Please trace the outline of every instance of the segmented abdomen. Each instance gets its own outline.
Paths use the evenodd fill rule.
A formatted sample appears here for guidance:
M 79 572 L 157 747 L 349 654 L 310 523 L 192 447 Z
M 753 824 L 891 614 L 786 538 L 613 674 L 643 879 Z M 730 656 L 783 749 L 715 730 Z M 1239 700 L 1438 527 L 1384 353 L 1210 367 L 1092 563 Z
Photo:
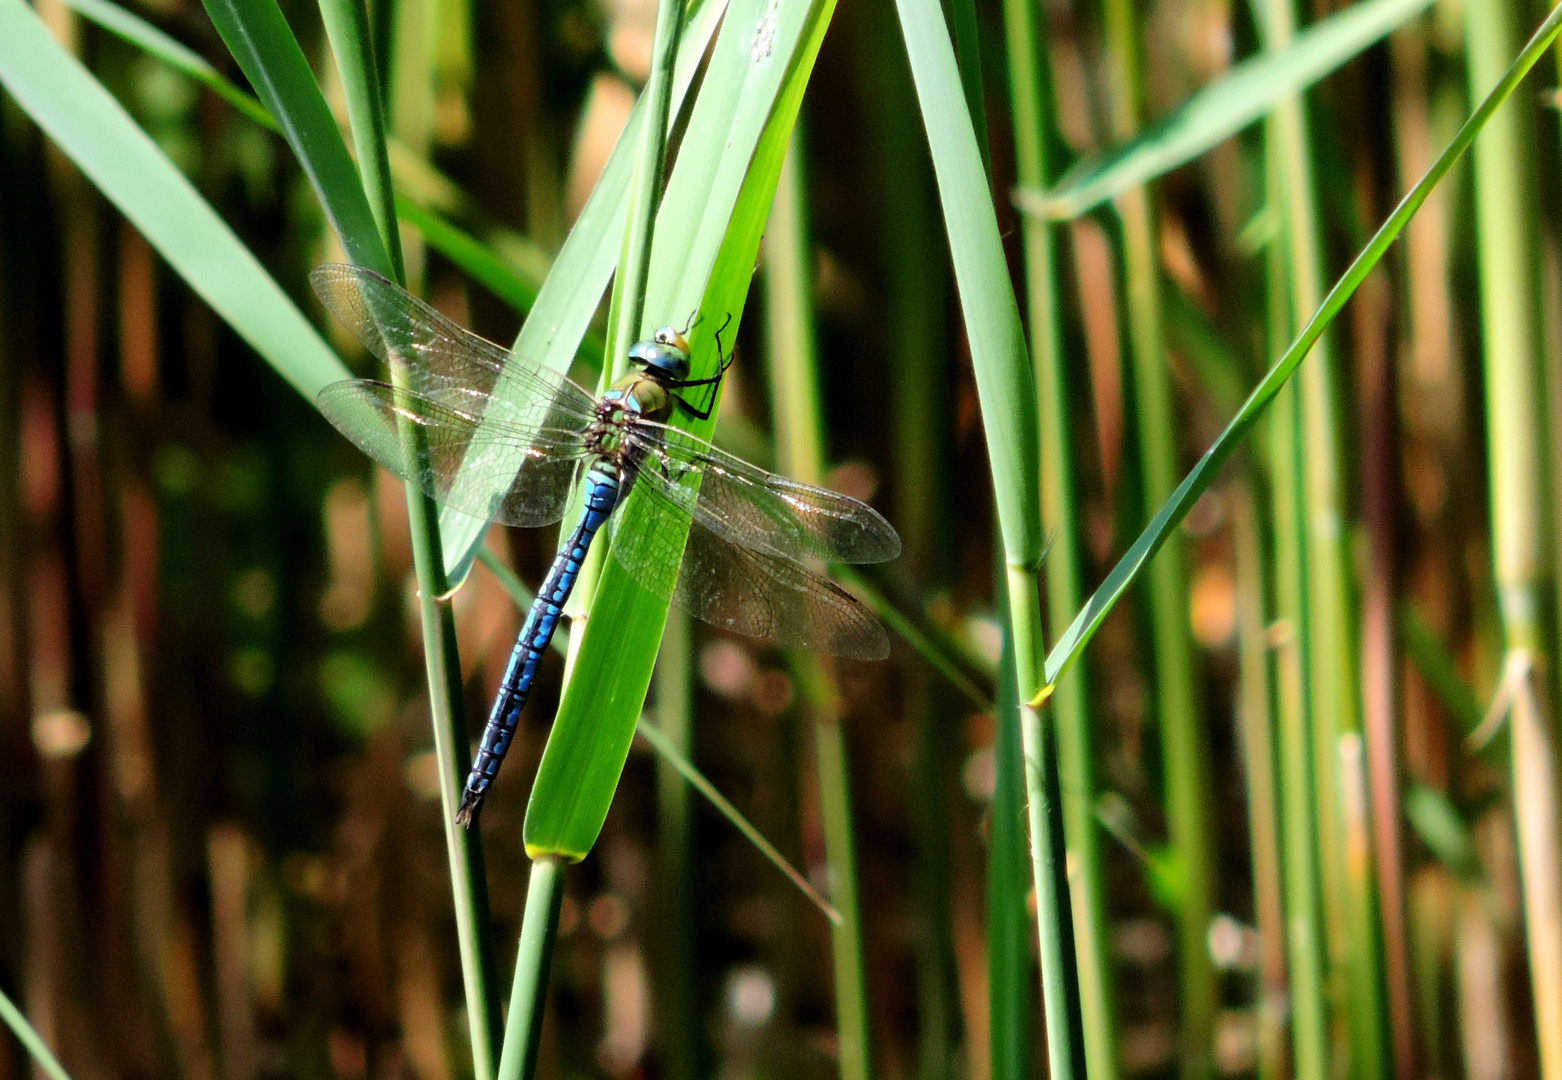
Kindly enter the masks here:
M 552 639 L 594 536 L 617 504 L 621 487 L 618 474 L 600 465 L 588 474 L 584 513 L 579 524 L 560 549 L 541 586 L 521 630 L 487 721 L 456 817 L 461 824 L 471 823 L 512 741 L 542 657 Z

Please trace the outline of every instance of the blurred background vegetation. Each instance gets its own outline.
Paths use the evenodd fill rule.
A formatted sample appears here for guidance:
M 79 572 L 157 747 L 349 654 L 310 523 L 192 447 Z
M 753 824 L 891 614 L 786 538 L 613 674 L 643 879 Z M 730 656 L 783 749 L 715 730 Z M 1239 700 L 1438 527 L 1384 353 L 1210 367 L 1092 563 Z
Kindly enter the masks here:
M 1059 692 L 1060 787 L 1073 899 L 1073 1002 L 1092 1076 L 1562 1077 L 1559 897 L 1550 768 L 1555 556 L 1550 537 L 1562 441 L 1547 404 L 1562 393 L 1562 257 L 1555 94 L 1529 84 L 1427 204 L 1255 435 L 1205 492 Z M 7 95 L 0 95 L 0 971 L 0 983 L 77 1078 L 466 1077 L 472 1072 L 404 500 L 167 265 Z M 914 631 L 884 664 L 839 663 L 827 711 L 841 720 L 851 786 L 866 1044 L 848 1053 L 829 922 L 738 833 L 636 742 L 599 843 L 567 876 L 538 1067 L 543 1076 L 822 1077 L 1016 1078 L 1046 1069 L 1002 574 L 982 414 L 906 49 L 890 0 L 859 0 L 835 10 L 816 65 L 719 418 L 717 441 L 763 466 L 788 465 L 782 291 L 804 282 L 831 486 L 874 502 L 903 533 L 906 555 L 864 576 Z M 1232 68 L 1336 10 L 1326 3 L 987 1 L 948 7 L 1013 279 L 1035 288 L 1034 227 L 1056 244 L 1060 444 L 1043 443 L 1074 509 L 1051 538 L 1087 589 L 1100 582 L 1405 190 L 1419 179 L 1545 12 L 1516 0 L 1402 2 L 1391 33 L 1297 99 L 1279 96 L 1267 119 L 1099 207 L 1035 206 L 1063 163 L 1126 143 Z M 382 0 L 371 4 L 409 272 L 433 304 L 492 340 L 511 342 L 647 79 L 656 8 L 645 0 Z M 169 62 L 52 0 L 35 11 L 112 92 L 360 374 L 370 366 L 307 293 L 308 268 L 344 258 L 287 143 Z M 668 637 L 693 670 L 691 756 L 703 774 L 825 891 L 816 668 L 762 645 L 676 622 Z M 488 900 L 504 972 L 526 894 L 522 812 L 557 703 L 562 661 L 552 658 L 483 817 Z M 524 612 L 487 564 L 452 599 L 467 717 L 483 717 Z M 237 65 L 195 0 L 158 0 L 129 8 L 242 85 Z M 491 530 L 492 561 L 534 585 L 553 556 L 554 533 Z M 332 105 L 346 112 L 316 7 L 283 5 Z M 1053 641 L 1081 600 L 1065 574 L 1048 576 Z M 0 1040 L 0 1076 L 31 1069 L 20 1044 Z M 581 378 L 601 359 L 601 321 L 581 349 Z M 1022 102 L 1027 79 L 1049 88 L 1037 117 Z M 1039 138 L 1052 174 L 1025 172 Z M 680 694 L 653 684 L 652 712 Z

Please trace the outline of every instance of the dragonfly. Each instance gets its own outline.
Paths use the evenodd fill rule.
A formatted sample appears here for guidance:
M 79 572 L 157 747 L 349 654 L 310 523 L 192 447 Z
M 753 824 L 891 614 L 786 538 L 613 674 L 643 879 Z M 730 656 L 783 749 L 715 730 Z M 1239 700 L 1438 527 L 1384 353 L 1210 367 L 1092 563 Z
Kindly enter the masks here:
M 677 413 L 708 420 L 731 360 L 717 342 L 718 372 L 709 378 L 691 379 L 687 331 L 665 326 L 629 349 L 630 370 L 598 398 L 559 373 L 498 346 L 461 327 L 398 285 L 361 266 L 325 265 L 311 272 L 312 285 L 325 306 L 391 370 L 391 382 L 355 378 L 327 385 L 316 401 L 332 424 L 371 458 L 452 510 L 481 520 L 539 528 L 561 522 L 577 489 L 584 490 L 580 522 L 564 537 L 523 624 L 499 687 L 463 792 L 456 820 L 471 825 L 510 746 L 540 665 L 594 538 L 612 519 L 610 553 L 640 586 L 720 629 L 847 658 L 878 661 L 890 653 L 885 629 L 863 604 L 815 569 L 820 563 L 876 563 L 897 557 L 901 544 L 894 527 L 863 501 L 764 471 L 668 423 Z

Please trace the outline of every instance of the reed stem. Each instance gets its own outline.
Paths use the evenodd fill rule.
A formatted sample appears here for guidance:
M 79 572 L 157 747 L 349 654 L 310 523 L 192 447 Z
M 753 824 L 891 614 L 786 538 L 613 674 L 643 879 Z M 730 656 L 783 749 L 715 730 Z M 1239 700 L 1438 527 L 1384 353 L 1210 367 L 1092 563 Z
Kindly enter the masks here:
M 437 504 L 409 482 L 405 487 L 436 760 L 439 773 L 442 821 L 450 873 L 474 1070 L 478 1080 L 494 1076 L 501 1036 L 497 970 L 490 928 L 490 913 L 479 830 L 459 827 L 454 818 L 470 760 L 462 704 L 462 679 L 449 594 Z M 328 0 L 322 12 L 343 83 L 360 173 L 394 278 L 406 285 L 406 267 L 397 223 L 386 141 L 387 126 L 367 11 L 361 0 Z
M 1088 1075 L 1095 1080 L 1112 1080 L 1117 1074 L 1115 1017 L 1099 838 L 1095 817 L 1096 788 L 1091 715 L 1085 669 L 1071 671 L 1058 683 L 1050 702 L 1056 737 L 1069 882 L 1078 995 Z M 1051 544 L 1045 567 L 1049 619 L 1055 632 L 1066 626 L 1083 601 L 1080 535 L 1074 488 L 1075 473 L 1068 412 L 1069 390 L 1059 310 L 1056 225 L 1027 214 L 1022 220 L 1027 310 L 1041 437 L 1041 512 Z M 1004 7 L 1010 72 L 1017 180 L 1021 187 L 1044 187 L 1050 182 L 1049 151 L 1057 140 L 1050 108 L 1050 69 L 1033 0 L 1007 0 Z
M 565 862 L 559 858 L 545 855 L 532 861 L 511 996 L 496 1080 L 531 1080 L 535 1076 L 552 952 L 555 942 L 563 893 Z
M 1532 661 L 1511 712 L 1512 787 L 1541 1078 L 1562 1080 L 1562 836 L 1554 694 L 1546 667 L 1557 654 L 1553 506 L 1546 450 L 1549 440 L 1546 386 L 1536 335 L 1538 286 L 1534 226 L 1534 164 L 1526 148 L 1534 134 L 1522 97 L 1504 104 L 1492 117 L 1486 136 L 1475 145 L 1474 161 L 1493 561 L 1506 648 L 1511 656 L 1526 652 Z M 1500 4 L 1473 4 L 1465 6 L 1466 46 L 1471 96 L 1477 100 L 1499 83 L 1516 38 L 1512 7 Z
M 815 351 L 806 194 L 806 161 L 802 122 L 794 129 L 769 219 L 767 255 L 767 328 L 778 463 L 787 475 L 815 485 L 822 480 L 824 454 L 817 359 Z M 811 654 L 794 654 L 792 664 L 812 713 L 820 805 L 831 902 L 841 919 L 831 926 L 837 1029 L 842 1080 L 867 1080 L 871 1073 L 865 972 L 852 822 L 849 762 L 841 724 L 839 694 L 830 665 Z
M 1196 681 L 1196 663 L 1190 630 L 1186 556 L 1180 531 L 1174 531 L 1147 572 L 1146 598 L 1152 639 L 1151 664 L 1155 690 L 1155 713 L 1162 737 L 1167 823 L 1180 872 L 1181 892 L 1177 900 L 1180 1025 L 1180 1072 L 1184 1080 L 1196 1080 L 1211 1074 L 1217 989 L 1207 943 L 1213 900 L 1214 835 L 1211 826 L 1210 757 Z M 1151 519 L 1175 489 L 1179 472 L 1176 431 L 1164 343 L 1157 227 L 1149 189 L 1136 185 L 1114 200 L 1121 227 L 1126 343 L 1131 362 L 1134 412 L 1144 516 Z M 1130 0 L 1105 0 L 1104 15 L 1107 36 L 1113 135 L 1122 142 L 1134 137 L 1141 124 L 1140 24 Z

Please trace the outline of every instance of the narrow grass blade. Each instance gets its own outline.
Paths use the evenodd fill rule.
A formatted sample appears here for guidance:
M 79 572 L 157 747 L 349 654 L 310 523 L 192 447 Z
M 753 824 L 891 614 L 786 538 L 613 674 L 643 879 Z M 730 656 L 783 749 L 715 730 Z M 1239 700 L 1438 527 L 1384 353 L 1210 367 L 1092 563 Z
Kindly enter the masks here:
M 650 957 L 657 992 L 654 1012 L 659 1028 L 659 1071 L 669 1080 L 699 1080 L 708 1052 L 700 990 L 703 969 L 699 959 L 706 934 L 696 882 L 697 849 L 691 788 L 698 773 L 689 757 L 693 751 L 695 714 L 693 619 L 675 611 L 668 618 L 654 676 L 656 689 L 654 724 L 643 718 L 637 728 L 659 752 L 656 774 L 656 855 L 655 920 L 659 928 Z M 660 751 L 657 740 L 665 743 L 671 754 Z
M 98 81 L 50 35 L 29 6 L 19 0 L 0 0 L 0 82 L 34 121 L 142 233 L 193 289 L 249 343 L 274 369 L 310 400 L 324 385 L 348 376 L 347 370 L 287 296 L 202 197 Z
M 643 324 L 645 312 L 645 288 L 667 160 L 667 127 L 671 105 L 671 86 L 683 21 L 682 0 L 663 0 L 658 5 L 650 75 L 639 100 L 647 118 L 642 126 L 624 238 L 624 252 L 619 262 L 617 286 L 624 301 L 614 335 L 609 338 L 611 362 L 604 366 L 604 382 L 627 354 L 634 342 L 653 332 L 656 327 Z
M 1290 48 L 1246 60 L 1199 91 L 1182 106 L 1132 139 L 1099 158 L 1081 163 L 1047 192 L 1028 187 L 1016 192 L 1016 201 L 1024 211 L 1060 221 L 1075 218 L 1131 188 L 1162 175 L 1195 158 L 1264 115 L 1281 100 L 1317 82 L 1427 8 L 1432 0 L 1363 0 L 1298 34 Z
M 451 222 L 441 213 L 404 194 L 396 194 L 396 216 L 419 231 L 428 244 L 521 314 L 527 314 L 535 303 L 543 278 L 505 256 L 504 248 L 485 244 Z M 107 0 L 61 0 L 85 17 L 211 89 L 253 123 L 281 133 L 276 121 L 259 101 L 216 71 L 201 56 L 135 14 Z M 465 207 L 472 201 L 425 162 L 409 159 L 409 152 L 387 141 L 388 160 L 399 180 L 417 190 L 436 188 L 444 206 Z M 584 347 L 588 355 L 601 356 L 602 343 L 588 335 Z
M 656 722 L 640 719 L 640 736 L 654 726 L 654 736 L 646 736 L 654 748 L 664 741 L 672 755 L 660 751 L 656 771 L 656 886 L 653 890 L 657 934 L 650 957 L 656 988 L 654 1015 L 658 1023 L 659 1065 L 666 1080 L 698 1080 L 708 1045 L 700 999 L 700 950 L 704 940 L 703 906 L 695 893 L 695 864 L 699 861 L 694 832 L 694 802 L 689 790 L 696 782 L 679 764 L 698 775 L 689 756 L 694 750 L 694 619 L 675 611 L 669 617 L 656 664 Z
M 350 261 L 393 279 L 397 276 L 358 172 L 313 73 L 275 0 L 213 0 L 205 5 L 220 35 L 293 149 Z
M 1035 395 L 1022 328 L 982 162 L 945 23 L 939 5 L 922 0 L 900 0 L 897 4 L 936 172 L 963 315 L 974 363 L 1006 557 L 1012 567 L 1038 567 L 1042 550 Z
M 70 1076 L 38 1033 L 27 1020 L 24 1015 L 4 992 L 0 990 L 0 1021 L 4 1022 L 35 1061 L 40 1069 L 52 1080 L 71 1080 Z
M 1269 591 L 1254 481 L 1250 478 L 1230 492 L 1238 645 L 1238 713 L 1244 756 L 1255 913 L 1261 941 L 1259 998 L 1257 1004 L 1257 1053 L 1259 1080 L 1283 1080 L 1287 1056 L 1285 1016 L 1289 1000 L 1285 956 L 1286 924 L 1283 897 L 1277 725 L 1266 608 Z
M 1380 958 L 1381 931 L 1362 756 L 1359 625 L 1348 535 L 1338 525 L 1348 514 L 1343 493 L 1355 484 L 1348 472 L 1340 426 L 1342 380 L 1330 338 L 1324 335 L 1297 381 L 1302 425 L 1297 457 L 1301 485 L 1305 594 L 1304 661 L 1311 723 L 1315 822 L 1330 959 L 1340 977 L 1343 996 L 1335 1002 L 1344 1019 L 1351 1059 L 1365 1079 L 1383 1078 L 1392 1067 L 1388 1020 Z M 1323 287 L 1323 253 L 1312 138 L 1298 94 L 1278 101 L 1267 128 L 1266 153 L 1271 156 L 1270 197 L 1281 211 L 1284 263 L 1277 263 L 1277 281 L 1284 281 L 1290 309 L 1282 330 L 1294 333 L 1297 319 L 1318 306 Z M 1283 0 L 1265 4 L 1264 45 L 1277 53 L 1289 46 L 1294 29 L 1292 6 Z
M 905 641 L 935 671 L 941 675 L 973 705 L 984 712 L 993 710 L 992 699 L 967 675 L 949 649 L 904 615 L 853 567 L 831 567 L 832 575 L 842 582 L 880 618 L 890 630 Z
M 703 796 L 789 880 L 836 926 L 842 923 L 841 913 L 810 884 L 801 872 L 790 864 L 774 845 L 728 800 L 703 775 L 657 726 L 642 718 L 635 729 L 687 783 Z
M 134 13 L 108 0 L 61 0 L 80 15 L 162 60 L 208 87 L 253 122 L 273 130 L 280 130 L 271 114 L 255 98 L 222 75 L 197 53 Z
M 1049 654 L 1045 666 L 1046 685 L 1049 690 L 1076 659 L 1113 606 L 1209 484 L 1223 464 L 1297 368 L 1318 339 L 1430 193 L 1556 37 L 1562 25 L 1562 7 L 1552 11 L 1477 110 L 1463 123 L 1451 144 L 1399 204 L 1325 297 L 1321 306 L 1244 403 L 1242 410 L 1233 418 L 1103 582 Z
M 1043 649 L 1038 570 L 1042 552 L 1037 398 L 1032 369 L 973 122 L 966 108 L 949 34 L 936 0 L 896 0 L 924 127 L 928 136 L 966 333 L 974 366 L 998 513 L 1019 701 L 1026 702 L 1042 685 Z M 1068 1080 L 1086 1069 L 1071 935 L 1062 907 L 1066 893 L 1057 841 L 1063 833 L 1055 792 L 1058 788 L 1052 738 L 1035 706 L 1024 704 L 1016 716 L 999 718 L 1000 723 L 1019 723 L 1024 751 L 1032 862 L 1051 1076 L 1056 1080 Z
M 538 286 L 492 249 L 434 212 L 399 194 L 395 202 L 399 218 L 416 228 L 427 244 L 459 266 L 465 273 L 522 315 L 530 311 L 538 296 Z
M 1154 719 L 1160 734 L 1169 852 L 1179 882 L 1172 907 L 1177 922 L 1178 1068 L 1183 1080 L 1203 1080 L 1213 1071 L 1214 1031 L 1218 993 L 1207 941 L 1214 900 L 1214 866 L 1218 856 L 1211 821 L 1210 756 L 1199 689 L 1200 671 L 1189 620 L 1188 569 L 1183 536 L 1172 533 L 1160 558 L 1152 565 L 1140 593 L 1148 623 L 1148 672 L 1154 687 Z M 1178 437 L 1162 314 L 1162 276 L 1157 215 L 1147 186 L 1127 186 L 1115 199 L 1121 266 L 1121 316 L 1132 389 L 1130 419 L 1136 434 L 1139 495 L 1144 514 L 1152 515 L 1176 483 Z M 1114 135 L 1127 139 L 1140 128 L 1142 107 L 1141 28 L 1131 0 L 1103 0 Z
M 1282 880 L 1289 984 L 1291 1051 L 1297 1076 L 1320 1077 L 1326 1075 L 1329 1044 L 1327 986 L 1326 929 L 1320 893 L 1317 794 L 1311 703 L 1305 673 L 1308 655 L 1307 588 L 1299 404 L 1297 387 L 1283 387 L 1268 421 L 1271 442 L 1276 624 L 1286 632 L 1275 648 Z M 1291 324 L 1283 249 L 1277 244 L 1269 253 L 1270 335 L 1282 342 Z M 1272 138 L 1266 155 L 1272 191 L 1281 160 Z
M 321 0 L 321 14 L 342 84 L 356 156 L 356 162 L 381 242 L 388 256 L 395 282 L 406 283 L 386 139 L 386 130 L 379 77 L 369 27 L 369 14 L 364 0 Z

